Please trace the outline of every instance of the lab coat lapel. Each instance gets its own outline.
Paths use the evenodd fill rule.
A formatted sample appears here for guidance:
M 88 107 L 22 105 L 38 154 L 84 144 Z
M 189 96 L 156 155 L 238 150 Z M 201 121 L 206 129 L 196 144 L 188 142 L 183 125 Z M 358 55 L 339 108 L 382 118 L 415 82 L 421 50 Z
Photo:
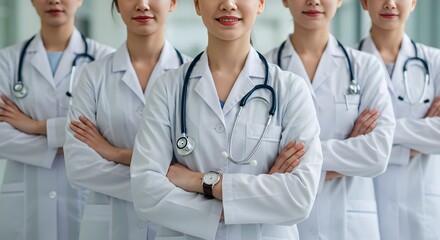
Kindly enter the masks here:
M 170 70 L 179 68 L 181 64 L 177 54 L 173 46 L 167 41 L 165 41 L 165 43 L 160 55 L 159 59 L 151 74 L 150 78 L 144 94 L 145 94 L 145 97 L 151 89 L 153 87 L 159 76 L 166 72 Z
M 364 41 L 361 51 L 364 51 L 372 54 L 376 56 L 380 61 L 383 67 L 386 72 L 386 67 L 379 52 L 376 47 L 370 35 L 369 37 L 365 38 Z M 387 74 L 388 77 L 386 79 L 389 91 L 393 94 L 395 93 L 395 90 L 393 84 L 392 84 L 390 76 Z M 397 69 L 395 68 L 393 74 L 394 76 L 397 72 Z
M 391 84 L 392 84 L 394 89 L 397 90 L 403 86 L 403 67 L 405 62 L 408 58 L 413 57 L 415 56 L 415 52 L 412 44 L 410 38 L 406 35 L 405 35 L 402 41 L 401 47 L 399 51 L 398 57 L 397 57 L 393 73 L 391 80 Z
M 210 108 L 224 124 L 224 115 L 221 108 L 219 101 L 218 96 L 214 83 L 211 72 L 209 68 L 207 56 L 206 51 L 205 52 L 194 69 L 192 75 L 190 79 L 190 83 L 195 80 L 193 78 L 202 76 L 195 85 L 194 90 L 201 98 Z
M 48 57 L 42 41 L 41 36 L 42 35 L 38 34 L 37 35 L 33 41 L 31 42 L 29 46 L 25 57 L 30 57 L 30 62 L 34 69 L 42 75 L 44 80 L 47 81 L 55 90 L 55 84 L 53 80 L 53 77 L 49 63 Z M 23 77 L 27 75 L 24 72 L 27 70 L 23 66 Z M 33 56 L 29 56 L 29 53 L 34 53 L 34 55 Z
M 321 58 L 316 71 L 312 84 L 312 88 L 316 91 L 325 81 L 329 80 L 330 76 L 339 68 L 348 69 L 347 63 L 339 60 L 341 55 L 338 51 L 337 47 L 338 47 L 336 40 L 333 36 L 330 36 L 327 46 Z M 345 57 L 342 56 L 345 62 Z M 338 65 L 342 63 L 343 65 Z
M 114 58 L 112 67 L 114 72 L 124 72 L 121 80 L 140 100 L 144 105 L 146 101 L 136 74 L 131 62 L 126 44 L 125 42 L 117 51 Z
M 85 47 L 80 34 L 76 28 L 73 32 L 68 44 L 68 45 L 63 54 L 57 69 L 56 69 L 54 78 L 57 84 L 61 81 L 62 81 L 67 77 L 71 78 L 70 77 L 70 73 L 71 75 L 73 61 L 77 54 L 79 54 L 84 53 L 85 49 Z M 81 61 L 84 59 L 79 59 L 77 62 L 77 66 L 79 66 Z
M 310 80 L 306 71 L 303 63 L 299 56 L 293 47 L 289 38 L 286 43 L 285 48 L 283 55 L 283 56 L 290 57 L 291 59 L 288 65 L 287 69 L 292 72 L 293 72 L 304 79 L 309 88 L 313 98 L 315 99 L 315 92 L 313 89 L 311 80 Z
M 255 87 L 259 83 L 255 83 L 252 78 L 260 78 L 262 84 L 264 83 L 265 73 L 265 67 L 263 63 L 256 52 L 252 47 L 247 58 L 246 62 L 233 87 L 224 105 L 223 110 L 224 115 L 227 115 L 233 108 L 237 106 L 243 97 Z M 271 83 L 269 80 L 269 84 Z

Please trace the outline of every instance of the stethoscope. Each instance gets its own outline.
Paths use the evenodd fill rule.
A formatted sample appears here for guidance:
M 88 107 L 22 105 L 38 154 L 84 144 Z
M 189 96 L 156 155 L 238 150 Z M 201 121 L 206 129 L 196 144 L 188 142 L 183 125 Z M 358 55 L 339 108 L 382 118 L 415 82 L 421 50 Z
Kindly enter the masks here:
M 351 61 L 347 51 L 345 47 L 338 41 L 337 41 L 339 46 L 342 50 L 346 58 L 348 64 L 350 76 L 351 81 L 349 86 L 348 93 L 350 95 L 359 95 L 361 90 L 360 86 L 356 79 L 354 77 L 353 69 Z M 282 59 L 282 53 L 285 47 L 286 41 L 284 41 L 279 48 L 277 58 L 277 63 L 280 68 L 281 68 L 282 64 L 281 57 Z
M 274 89 L 268 84 L 269 72 L 269 66 L 266 60 L 262 54 L 258 53 L 259 57 L 263 62 L 265 66 L 265 79 L 264 84 L 257 85 L 246 94 L 240 101 L 240 107 L 235 119 L 229 140 L 229 148 L 228 152 L 222 150 L 222 155 L 228 160 L 238 165 L 257 165 L 257 160 L 250 160 L 261 144 L 263 138 L 272 120 L 272 118 L 276 111 L 276 95 Z M 243 159 L 239 160 L 234 159 L 231 154 L 231 150 L 235 128 L 241 113 L 253 93 L 260 89 L 264 89 L 270 91 L 272 103 L 270 104 L 264 97 L 255 97 L 250 100 L 257 99 L 264 101 L 270 107 L 264 130 L 253 150 Z M 185 76 L 181 100 L 181 120 L 180 118 L 181 126 L 181 136 L 176 143 L 177 151 L 179 155 L 186 156 L 192 153 L 195 148 L 195 143 L 194 139 L 187 135 L 186 120 L 186 107 L 187 91 L 190 78 L 193 69 L 203 54 L 202 52 L 193 60 L 188 69 Z
M 20 54 L 19 64 L 18 69 L 18 78 L 13 87 L 13 95 L 17 98 L 23 98 L 27 95 L 28 91 L 26 86 L 24 85 L 22 76 L 23 64 L 26 52 L 30 44 L 35 37 L 34 36 L 28 40 L 24 45 Z M 69 82 L 69 88 L 67 92 L 66 91 L 66 96 L 70 98 L 70 105 L 72 101 L 73 78 L 76 70 L 78 60 L 81 58 L 87 58 L 90 62 L 95 60 L 94 57 L 88 54 L 88 45 L 85 37 L 81 33 L 81 37 L 85 47 L 84 53 L 78 54 L 75 57 L 72 63 L 72 68 L 70 77 Z
M 425 96 L 430 82 L 430 75 L 428 65 L 426 61 L 418 56 L 418 50 L 415 42 L 411 39 L 411 42 L 413 46 L 415 53 L 415 57 L 411 57 L 407 59 L 404 63 L 403 68 L 403 82 L 405 90 L 405 93 L 407 97 L 410 104 L 423 103 L 428 103 L 431 101 L 428 99 L 423 100 Z M 424 86 L 422 90 L 422 93 L 419 98 L 414 101 L 409 92 L 409 87 L 407 83 L 407 77 L 408 67 L 411 62 L 420 62 L 423 67 L 424 73 L 425 71 Z M 364 40 L 362 40 L 359 45 L 359 50 L 362 50 L 364 42 Z M 399 101 L 404 101 L 404 97 L 402 96 L 398 96 Z

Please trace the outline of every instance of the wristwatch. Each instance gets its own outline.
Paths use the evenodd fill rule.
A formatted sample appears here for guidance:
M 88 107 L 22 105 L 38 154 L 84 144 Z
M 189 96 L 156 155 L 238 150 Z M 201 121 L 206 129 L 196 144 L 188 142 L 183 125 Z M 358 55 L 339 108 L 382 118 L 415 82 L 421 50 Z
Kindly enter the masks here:
M 213 199 L 214 197 L 212 193 L 212 190 L 216 184 L 220 181 L 220 176 L 222 175 L 218 172 L 214 171 L 210 171 L 202 176 L 203 192 L 205 197 L 209 199 Z

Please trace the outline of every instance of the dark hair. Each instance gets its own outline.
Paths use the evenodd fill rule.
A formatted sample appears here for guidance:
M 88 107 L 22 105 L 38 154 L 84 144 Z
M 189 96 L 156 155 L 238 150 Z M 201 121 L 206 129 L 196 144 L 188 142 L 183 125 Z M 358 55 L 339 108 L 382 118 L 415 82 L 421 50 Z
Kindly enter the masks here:
M 115 10 L 118 6 L 117 0 L 112 0 L 111 9 L 112 18 L 115 19 L 115 14 L 114 16 Z

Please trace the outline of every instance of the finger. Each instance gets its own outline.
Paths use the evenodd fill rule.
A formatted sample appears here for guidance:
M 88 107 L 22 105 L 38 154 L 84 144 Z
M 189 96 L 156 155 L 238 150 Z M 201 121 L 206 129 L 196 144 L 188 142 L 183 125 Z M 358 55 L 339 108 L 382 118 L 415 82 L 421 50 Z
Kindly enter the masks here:
M 96 126 L 94 125 L 92 121 L 91 121 L 87 118 L 81 115 L 80 117 L 80 121 L 87 125 L 94 133 L 96 135 L 100 134 Z
M 293 141 L 291 142 L 290 142 L 282 149 L 277 158 L 274 164 L 271 169 L 271 171 L 272 173 L 272 170 L 276 170 L 280 168 L 284 161 L 286 160 L 293 154 L 294 150 L 291 149 L 295 146 L 295 142 Z M 291 152 L 293 153 L 290 153 Z
M 289 173 L 293 171 L 298 165 L 299 167 L 300 161 L 301 160 L 297 159 L 296 160 L 292 162 L 292 163 L 288 168 L 286 171 L 286 173 Z
M 372 131 L 376 125 L 378 120 L 381 114 L 377 113 L 371 116 L 371 117 L 361 124 L 360 128 L 359 129 L 359 133 L 362 134 L 366 134 Z
M 89 139 L 93 139 L 93 136 L 88 132 L 79 127 L 75 123 L 71 123 L 70 126 L 71 130 L 75 132 L 74 133 L 78 134 L 84 137 L 85 138 Z
M 91 137 L 95 137 L 96 135 L 94 131 L 88 126 L 81 122 L 72 121 L 71 123 L 85 132 L 87 132 Z
M 16 112 L 16 110 L 10 106 L 9 105 L 1 104 L 0 105 L 0 109 L 1 107 L 2 111 L 12 112 Z
M 13 108 L 14 108 L 14 109 L 19 111 L 19 110 L 15 103 L 14 103 L 5 96 L 2 96 L 2 99 L 5 103 L 7 105 Z
M 74 134 L 75 139 L 76 138 L 90 147 L 91 147 L 91 142 L 85 137 L 79 134 Z
M 283 173 L 287 172 L 289 168 L 292 164 L 292 163 L 300 158 L 299 156 L 303 156 L 306 150 L 302 149 L 300 150 L 285 161 L 279 169 L 279 172 Z

